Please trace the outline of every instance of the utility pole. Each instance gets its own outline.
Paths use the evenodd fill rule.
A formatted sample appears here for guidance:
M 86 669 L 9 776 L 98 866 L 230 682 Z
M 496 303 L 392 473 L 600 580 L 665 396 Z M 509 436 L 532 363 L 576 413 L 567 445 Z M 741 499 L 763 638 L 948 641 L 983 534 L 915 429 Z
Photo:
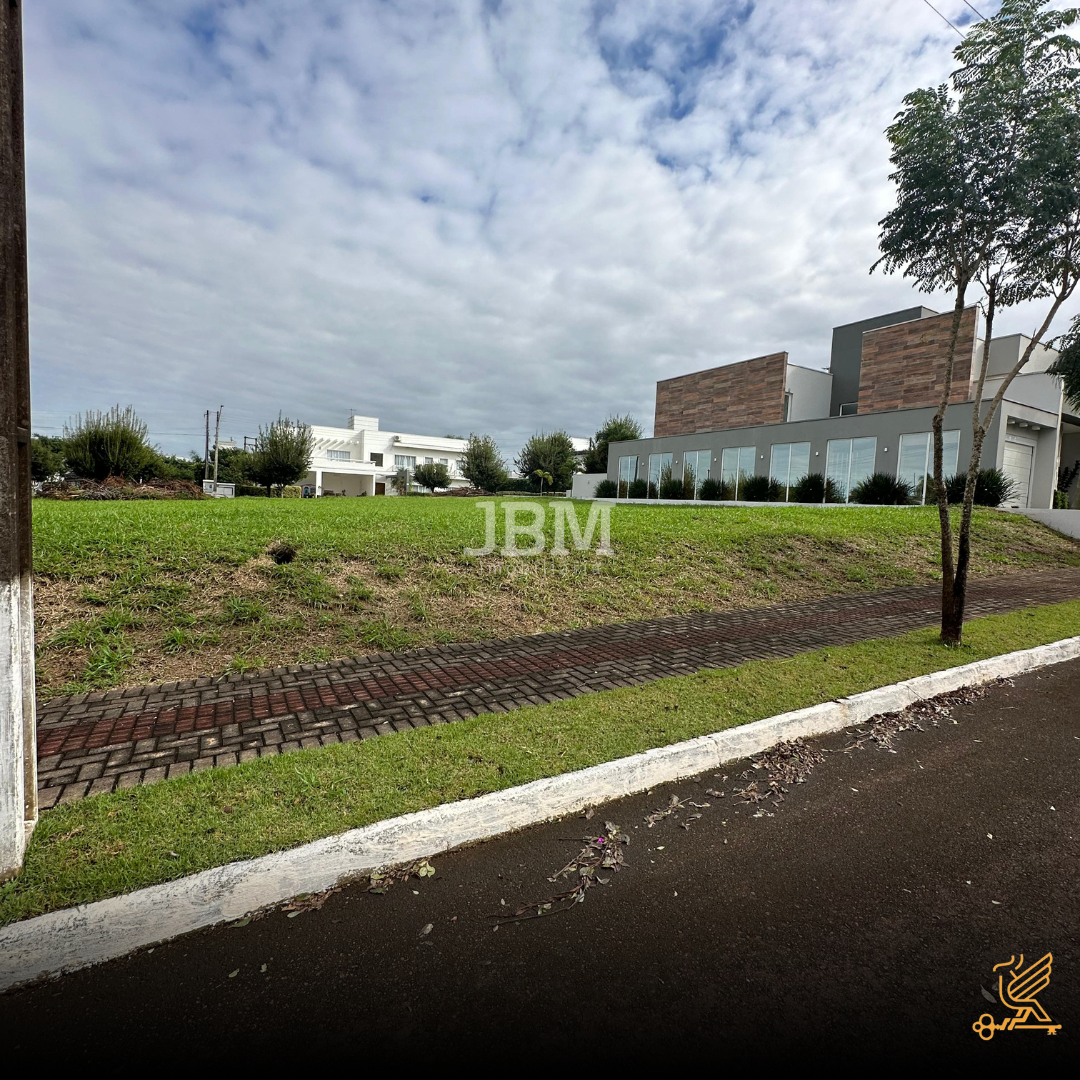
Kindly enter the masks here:
M 213 493 L 217 495 L 218 464 L 219 456 L 219 443 L 220 421 L 223 406 L 219 406 L 216 415 L 214 450 L 213 479 Z
M 204 475 L 203 480 L 210 479 L 209 453 L 209 424 L 210 410 L 205 410 L 205 437 L 204 460 Z
M 30 401 L 21 3 L 15 0 L 0 4 L 0 882 L 21 870 L 26 844 L 37 821 L 34 651 L 31 571 L 32 565 L 30 445 L 31 423 Z

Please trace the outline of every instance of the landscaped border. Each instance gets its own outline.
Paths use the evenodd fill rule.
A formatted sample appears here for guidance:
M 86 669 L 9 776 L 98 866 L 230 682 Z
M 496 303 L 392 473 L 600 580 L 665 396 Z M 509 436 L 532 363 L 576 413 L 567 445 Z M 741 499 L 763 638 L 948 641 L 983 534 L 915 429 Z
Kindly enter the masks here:
M 723 762 L 756 753 L 781 740 L 838 730 L 930 697 L 1080 657 L 1080 636 L 970 663 L 671 745 L 464 801 L 448 803 L 244 862 L 231 864 L 83 907 L 56 911 L 0 929 L 0 990 L 45 976 L 98 963 L 196 929 L 227 921 L 304 892 L 317 892 L 386 865 L 418 859 L 501 834 L 716 767 Z

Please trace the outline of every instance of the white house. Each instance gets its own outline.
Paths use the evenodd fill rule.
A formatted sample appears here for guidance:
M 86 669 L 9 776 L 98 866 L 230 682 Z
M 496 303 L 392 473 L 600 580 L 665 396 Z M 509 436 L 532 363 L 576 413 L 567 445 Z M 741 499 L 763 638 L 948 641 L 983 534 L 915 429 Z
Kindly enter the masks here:
M 451 479 L 451 487 L 468 486 L 468 481 L 461 475 L 460 465 L 467 441 L 460 439 L 380 431 L 378 418 L 352 415 L 346 428 L 312 426 L 314 448 L 309 472 L 303 483 L 306 494 L 330 494 L 351 496 L 395 494 L 390 482 L 401 467 L 414 471 L 417 465 L 428 463 L 446 463 Z

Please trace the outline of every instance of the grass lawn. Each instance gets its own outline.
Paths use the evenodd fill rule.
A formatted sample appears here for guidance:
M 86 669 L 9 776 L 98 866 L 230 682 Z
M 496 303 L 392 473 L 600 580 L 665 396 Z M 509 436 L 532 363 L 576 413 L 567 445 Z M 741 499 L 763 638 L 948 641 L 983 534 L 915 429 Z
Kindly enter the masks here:
M 970 621 L 961 649 L 945 649 L 931 630 L 807 653 L 782 661 L 760 661 L 470 720 L 270 758 L 92 798 L 45 811 L 32 838 L 22 875 L 0 887 L 0 924 L 48 911 L 115 895 L 233 861 L 283 849 L 397 815 L 563 773 L 951 666 L 1080 634 L 1080 600 Z
M 301 500 L 240 499 L 187 502 L 34 502 L 34 529 L 39 693 L 43 696 L 238 671 L 458 640 L 487 638 L 933 581 L 939 577 L 935 508 L 613 507 L 610 526 L 615 557 L 601 558 L 595 552 L 528 558 L 466 557 L 462 549 L 483 545 L 484 515 L 472 500 L 453 498 L 373 498 Z M 981 575 L 1027 567 L 1080 564 L 1080 546 L 1022 517 L 979 510 L 974 521 L 974 574 Z M 285 539 L 298 547 L 296 561 L 279 567 L 265 552 L 274 539 Z M 582 522 L 588 507 L 577 504 Z

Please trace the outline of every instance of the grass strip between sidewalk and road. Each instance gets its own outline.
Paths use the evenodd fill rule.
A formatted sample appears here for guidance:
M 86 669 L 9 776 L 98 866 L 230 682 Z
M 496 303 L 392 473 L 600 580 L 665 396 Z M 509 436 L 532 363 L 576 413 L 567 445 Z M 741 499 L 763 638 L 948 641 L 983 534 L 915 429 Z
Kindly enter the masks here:
M 263 759 L 228 768 L 206 771 L 56 807 L 44 813 L 29 846 L 22 874 L 0 887 L 0 924 L 154 885 L 217 866 L 287 848 L 395 816 L 564 773 L 958 665 L 1080 634 L 1080 600 L 969 621 L 961 648 L 944 648 L 933 629 L 804 653 L 788 659 L 758 661 L 453 723 Z

